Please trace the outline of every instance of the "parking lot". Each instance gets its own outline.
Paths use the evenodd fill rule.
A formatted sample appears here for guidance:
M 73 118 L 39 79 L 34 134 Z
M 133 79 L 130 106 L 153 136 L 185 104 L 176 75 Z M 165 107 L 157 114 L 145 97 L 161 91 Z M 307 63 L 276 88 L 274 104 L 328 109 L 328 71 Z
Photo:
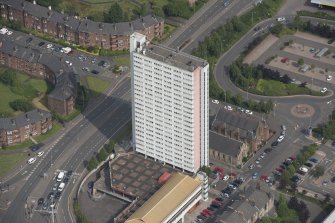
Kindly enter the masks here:
M 330 44 L 328 39 L 304 33 L 299 33 L 299 32 L 294 35 L 288 35 L 281 38 L 272 38 L 270 42 L 269 38 L 264 40 L 264 44 L 267 50 L 263 50 L 263 42 L 250 53 L 254 58 L 248 58 L 248 61 L 253 61 L 257 64 L 266 64 L 270 68 L 279 71 L 282 75 L 287 74 L 291 77 L 293 83 L 300 84 L 307 81 L 309 87 L 320 92 L 324 87 L 328 88 L 329 84 L 335 84 L 335 47 L 334 43 Z

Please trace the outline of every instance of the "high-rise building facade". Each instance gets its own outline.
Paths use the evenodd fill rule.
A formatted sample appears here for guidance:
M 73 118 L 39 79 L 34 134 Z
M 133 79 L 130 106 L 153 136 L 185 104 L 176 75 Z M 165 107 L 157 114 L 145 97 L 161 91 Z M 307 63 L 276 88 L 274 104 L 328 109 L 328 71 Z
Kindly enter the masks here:
M 204 60 L 164 46 L 149 43 L 144 35 L 137 33 L 133 33 L 130 39 L 130 49 L 132 80 L 132 114 L 133 142 L 136 151 L 147 156 L 190 172 L 196 172 L 200 167 L 204 165 L 208 166 L 208 129 L 209 131 L 208 104 L 209 99 L 208 90 L 208 84 L 209 78 L 208 63 Z

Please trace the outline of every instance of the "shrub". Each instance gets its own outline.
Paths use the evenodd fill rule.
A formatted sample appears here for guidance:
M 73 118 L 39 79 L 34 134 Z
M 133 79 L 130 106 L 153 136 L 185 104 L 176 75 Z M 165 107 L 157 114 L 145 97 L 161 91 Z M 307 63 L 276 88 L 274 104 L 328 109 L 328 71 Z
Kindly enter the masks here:
M 27 112 L 33 109 L 34 108 L 32 104 L 28 101 L 23 99 L 19 99 L 15 100 L 9 103 L 11 108 L 16 111 L 20 111 Z

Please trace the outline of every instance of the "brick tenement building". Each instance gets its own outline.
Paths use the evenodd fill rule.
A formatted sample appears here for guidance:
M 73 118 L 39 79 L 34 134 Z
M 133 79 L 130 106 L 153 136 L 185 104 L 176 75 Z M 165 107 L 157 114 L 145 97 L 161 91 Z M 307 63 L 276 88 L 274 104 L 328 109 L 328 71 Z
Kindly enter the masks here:
M 27 48 L 16 43 L 10 41 L 3 37 L 0 37 L 0 65 L 12 68 L 23 72 L 37 78 L 44 79 L 54 85 L 54 89 L 48 96 L 48 108 L 62 115 L 68 115 L 73 111 L 76 97 L 78 84 L 76 79 L 77 75 L 70 71 L 64 62 L 57 57 L 51 54 L 41 54 L 41 52 L 35 49 Z
M 35 109 L 20 115 L 14 118 L 0 118 L 0 146 L 5 145 L 12 145 L 20 143 L 28 139 L 29 137 L 39 135 L 46 132 L 52 128 L 52 117 L 50 113 L 45 111 Z
M 1 19 L 7 21 L 15 21 L 20 23 L 26 28 L 36 30 L 42 33 L 45 33 L 59 39 L 63 39 L 72 43 L 87 47 L 92 46 L 105 49 L 118 50 L 129 49 L 129 37 L 134 32 L 138 32 L 146 35 L 149 41 L 155 38 L 161 38 L 164 31 L 164 19 L 150 15 L 144 16 L 144 17 L 130 22 L 114 23 L 115 24 L 95 22 L 87 19 L 80 19 L 76 17 L 73 17 L 51 10 L 51 7 L 48 8 L 37 5 L 34 0 L 33 3 L 23 0 L 0 0 L 0 9 Z

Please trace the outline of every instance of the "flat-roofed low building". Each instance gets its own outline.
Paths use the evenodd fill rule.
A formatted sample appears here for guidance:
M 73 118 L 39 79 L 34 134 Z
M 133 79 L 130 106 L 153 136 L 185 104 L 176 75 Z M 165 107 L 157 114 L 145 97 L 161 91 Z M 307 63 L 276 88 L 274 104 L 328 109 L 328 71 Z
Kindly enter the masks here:
M 126 221 L 126 223 L 148 223 L 183 222 L 184 215 L 202 199 L 202 187 L 203 183 L 202 180 L 197 177 L 193 178 L 187 175 L 180 173 L 175 173 L 157 192 L 134 213 Z

